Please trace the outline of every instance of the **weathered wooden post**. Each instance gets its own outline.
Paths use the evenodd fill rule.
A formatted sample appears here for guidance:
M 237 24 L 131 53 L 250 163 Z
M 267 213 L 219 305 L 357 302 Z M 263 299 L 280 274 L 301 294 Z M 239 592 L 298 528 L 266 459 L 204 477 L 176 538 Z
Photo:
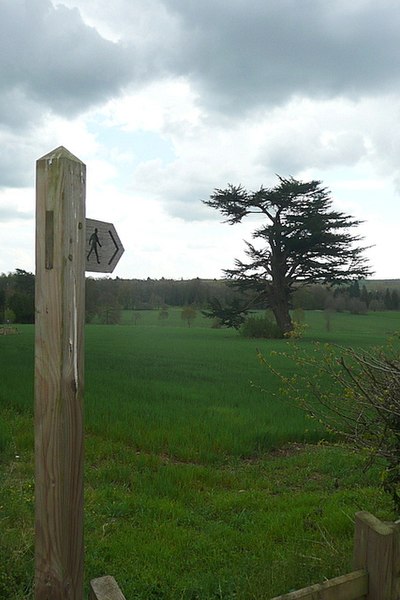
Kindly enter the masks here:
M 36 322 L 35 345 L 35 485 L 36 504 L 35 525 L 35 600 L 81 600 L 83 596 L 83 454 L 84 318 L 85 248 L 85 192 L 86 166 L 62 146 L 37 160 L 36 187 Z
M 90 587 L 89 600 L 126 600 L 115 579 L 111 576 L 105 576 L 100 578 L 94 579 L 90 582 Z
M 366 569 L 368 576 L 368 592 L 365 600 L 398 600 L 400 596 L 400 569 L 399 524 L 382 522 L 368 512 L 363 511 L 356 513 L 355 524 L 354 569 Z

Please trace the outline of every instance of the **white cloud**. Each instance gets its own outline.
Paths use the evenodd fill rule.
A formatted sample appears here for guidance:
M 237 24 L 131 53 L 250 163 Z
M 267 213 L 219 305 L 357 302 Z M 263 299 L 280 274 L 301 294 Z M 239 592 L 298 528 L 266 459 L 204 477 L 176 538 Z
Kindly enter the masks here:
M 133 89 L 108 102 L 100 111 L 103 118 L 103 125 L 111 127 L 118 127 L 125 131 L 145 130 L 149 131 L 166 132 L 171 130 L 176 133 L 178 127 L 178 133 L 196 125 L 201 119 L 201 109 L 196 105 L 197 97 L 187 80 L 181 77 L 163 79 L 149 84 L 138 90 Z
M 35 160 L 61 144 L 87 164 L 87 212 L 90 217 L 114 222 L 127 250 L 115 272 L 123 276 L 164 277 L 218 276 L 243 250 L 242 238 L 249 239 L 252 224 L 234 228 L 220 224 L 221 216 L 201 203 L 217 187 L 240 183 L 251 190 L 275 184 L 275 174 L 321 179 L 331 191 L 338 208 L 366 221 L 362 228 L 368 243 L 377 244 L 369 253 L 379 276 L 398 276 L 398 266 L 387 258 L 393 253 L 400 190 L 399 153 L 399 56 L 400 14 L 394 0 L 322 3 L 318 0 L 275 0 L 271 2 L 254 1 L 250 11 L 243 0 L 199 1 L 155 0 L 84 0 L 4 0 L 0 5 L 0 230 L 1 238 L 0 271 L 33 267 L 34 236 L 33 211 Z

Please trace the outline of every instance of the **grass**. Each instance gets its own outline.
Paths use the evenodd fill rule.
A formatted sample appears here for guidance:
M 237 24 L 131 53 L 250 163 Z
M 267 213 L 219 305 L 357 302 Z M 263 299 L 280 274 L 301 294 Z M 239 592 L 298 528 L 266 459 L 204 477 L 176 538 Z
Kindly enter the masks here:
M 180 319 L 180 311 L 170 309 L 168 319 L 160 322 L 157 311 L 145 311 L 136 326 L 127 312 L 122 326 L 87 326 L 86 334 L 85 581 L 109 573 L 116 577 L 128 599 L 263 599 L 351 570 L 353 519 L 356 510 L 368 510 L 380 518 L 393 519 L 389 502 L 377 486 L 378 470 L 363 472 L 362 458 L 327 440 L 325 433 L 305 418 L 302 412 L 282 400 L 279 393 L 280 382 L 259 365 L 255 354 L 258 347 L 282 371 L 294 368 L 280 357 L 269 352 L 296 348 L 296 342 L 245 340 L 232 331 L 211 329 L 209 322 L 198 316 L 191 329 Z M 0 517 L 2 525 L 0 544 L 0 599 L 32 599 L 33 557 L 33 326 L 24 326 L 20 335 L 0 337 L 0 360 L 3 367 L 0 382 Z M 299 342 L 306 349 L 316 339 L 344 345 L 367 346 L 382 343 L 387 335 L 400 328 L 400 313 L 377 313 L 366 316 L 334 315 L 331 332 L 326 331 L 323 313 L 306 313 L 307 336 Z
M 87 403 L 86 420 L 89 431 L 107 430 L 110 435 L 146 451 L 163 452 L 182 460 L 203 460 L 218 462 L 229 456 L 247 456 L 277 446 L 290 439 L 298 441 L 315 440 L 315 433 L 307 431 L 309 424 L 300 411 L 287 406 L 283 412 L 280 400 L 272 396 L 279 391 L 279 380 L 272 382 L 267 392 L 259 388 L 265 388 L 265 376 L 256 359 L 257 343 L 242 339 L 231 332 L 206 329 L 151 327 L 99 329 L 94 327 L 87 330 L 88 349 L 97 343 L 96 354 L 87 353 Z

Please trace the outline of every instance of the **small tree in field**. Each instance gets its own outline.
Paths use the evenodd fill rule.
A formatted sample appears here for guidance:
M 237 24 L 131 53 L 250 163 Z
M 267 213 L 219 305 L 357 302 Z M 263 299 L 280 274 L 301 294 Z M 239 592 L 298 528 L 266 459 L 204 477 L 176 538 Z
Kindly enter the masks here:
M 134 322 L 135 326 L 138 325 L 138 324 L 142 318 L 142 314 L 137 310 L 133 310 L 135 311 L 132 311 L 132 319 Z
M 162 322 L 166 322 L 166 321 L 169 317 L 168 307 L 164 306 L 160 309 L 158 317 Z
M 182 320 L 186 321 L 186 322 L 189 328 L 190 327 L 197 316 L 197 311 L 192 306 L 188 306 L 183 308 L 181 312 L 181 316 Z
M 250 214 L 259 214 L 264 218 L 253 234 L 253 238 L 261 243 L 257 246 L 246 241 L 249 262 L 235 261 L 235 268 L 224 271 L 236 287 L 247 294 L 251 293 L 253 302 L 265 301 L 272 311 L 282 334 L 290 332 L 293 327 L 289 310 L 294 289 L 311 283 L 338 283 L 368 276 L 370 271 L 363 253 L 366 248 L 356 245 L 362 238 L 350 232 L 361 223 L 344 213 L 333 210 L 329 191 L 319 181 L 303 182 L 292 178 L 286 179 L 279 176 L 279 184 L 272 188 L 261 187 L 257 192 L 248 192 L 240 186 L 228 185 L 227 189 L 216 189 L 206 204 L 220 211 L 226 218 L 226 222 L 232 225 L 238 223 Z M 212 306 L 210 316 L 222 316 L 213 314 Z M 248 307 L 241 306 L 241 311 Z
M 98 314 L 99 319 L 101 323 L 109 325 L 113 325 L 121 323 L 121 307 L 114 305 L 104 305 L 99 307 Z

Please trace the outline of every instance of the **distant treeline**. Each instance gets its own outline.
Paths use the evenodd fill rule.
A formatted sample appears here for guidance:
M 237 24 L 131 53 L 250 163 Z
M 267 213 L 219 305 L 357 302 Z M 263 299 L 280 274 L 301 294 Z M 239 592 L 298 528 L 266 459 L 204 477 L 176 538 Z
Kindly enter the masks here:
M 210 298 L 216 297 L 223 303 L 229 302 L 235 295 L 234 289 L 225 282 L 220 280 L 202 280 L 198 278 L 189 280 L 151 279 L 142 280 L 134 279 L 112 279 L 106 278 L 100 279 L 86 278 L 86 321 L 90 322 L 95 319 L 108 323 L 118 321 L 118 310 L 160 310 L 169 306 L 179 307 L 192 306 L 199 308 L 206 307 Z
M 371 280 L 363 282 L 355 281 L 348 285 L 330 287 L 323 285 L 312 285 L 303 287 L 297 290 L 293 297 L 293 307 L 298 308 L 319 310 L 328 309 L 339 312 L 348 311 L 357 314 L 365 313 L 369 311 L 390 310 L 400 310 L 400 280 L 378 281 Z
M 222 280 L 206 280 L 197 278 L 189 280 L 155 279 L 94 278 L 90 277 L 86 279 L 86 322 L 97 321 L 110 323 L 119 321 L 118 315 L 121 310 L 160 310 L 165 307 L 172 306 L 178 307 L 193 306 L 200 309 L 206 308 L 210 299 L 217 298 L 223 305 L 231 302 L 239 294 L 229 282 Z M 348 311 L 361 314 L 369 311 L 388 310 L 400 310 L 400 280 L 379 281 L 370 280 L 363 282 L 356 281 L 347 286 L 328 287 L 324 285 L 312 285 L 300 288 L 293 294 L 293 308 L 301 308 L 305 310 L 317 310 Z M 34 296 L 35 278 L 33 274 L 17 268 L 15 272 L 0 275 L 0 322 L 34 323 Z M 261 304 L 251 308 L 262 309 L 269 307 Z
M 0 323 L 7 322 L 30 323 L 34 322 L 34 306 L 35 278 L 33 274 L 17 268 L 15 272 L 7 274 L 0 274 Z

